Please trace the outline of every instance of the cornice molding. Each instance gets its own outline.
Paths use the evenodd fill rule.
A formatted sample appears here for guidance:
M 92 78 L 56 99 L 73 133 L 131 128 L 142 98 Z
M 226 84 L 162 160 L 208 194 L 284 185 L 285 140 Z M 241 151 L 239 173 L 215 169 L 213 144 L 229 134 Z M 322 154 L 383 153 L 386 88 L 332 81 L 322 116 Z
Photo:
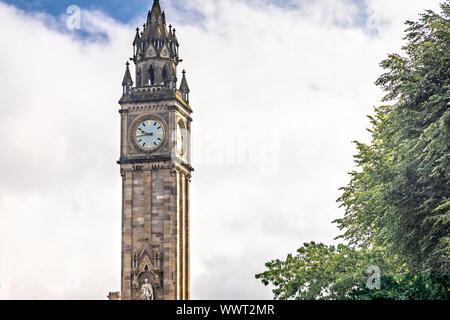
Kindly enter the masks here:
M 125 173 L 131 173 L 140 172 L 151 171 L 159 169 L 169 169 L 173 171 L 178 171 L 184 173 L 190 180 L 191 176 L 191 173 L 196 170 L 189 164 L 178 160 L 174 161 L 171 156 L 162 156 L 156 155 L 149 159 L 135 159 L 119 160 L 117 163 L 122 166 L 121 171 L 120 171 L 123 177 Z

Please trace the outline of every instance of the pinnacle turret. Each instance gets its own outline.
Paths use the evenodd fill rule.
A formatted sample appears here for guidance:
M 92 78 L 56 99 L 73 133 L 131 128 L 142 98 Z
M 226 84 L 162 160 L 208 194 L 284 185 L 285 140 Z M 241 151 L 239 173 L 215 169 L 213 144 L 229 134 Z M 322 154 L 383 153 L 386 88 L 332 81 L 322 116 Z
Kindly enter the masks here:
M 186 75 L 186 71 L 184 70 L 183 69 L 182 74 L 183 74 L 180 86 L 180 89 L 179 89 L 182 94 L 183 100 L 185 100 L 188 104 L 189 102 L 189 96 L 190 90 L 187 82 Z
M 126 65 L 126 69 L 124 77 L 122 82 L 123 90 L 123 94 L 127 94 L 130 93 L 133 85 L 133 82 L 129 68 L 129 62 L 127 62 Z
M 162 10 L 160 6 L 159 0 L 154 0 L 154 1 L 151 12 L 161 12 Z
M 135 38 L 133 42 L 133 45 L 137 45 L 140 41 L 141 36 L 140 38 L 139 28 L 136 28 L 136 34 Z
M 123 85 L 133 85 L 133 82 L 129 68 L 129 62 L 127 62 L 126 65 L 126 69 L 124 77 L 122 84 Z

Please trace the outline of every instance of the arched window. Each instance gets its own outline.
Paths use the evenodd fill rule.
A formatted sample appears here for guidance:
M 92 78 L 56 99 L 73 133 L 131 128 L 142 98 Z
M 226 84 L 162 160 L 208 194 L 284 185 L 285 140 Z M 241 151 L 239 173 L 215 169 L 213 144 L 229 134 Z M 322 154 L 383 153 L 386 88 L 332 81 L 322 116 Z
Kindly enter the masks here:
M 150 85 L 154 85 L 155 83 L 155 75 L 153 66 L 151 65 L 148 72 L 149 78 L 149 83 Z
M 162 72 L 163 85 L 164 84 L 168 83 L 167 82 L 167 79 L 168 75 L 166 66 L 164 66 Z
M 137 73 L 136 82 L 137 82 L 137 86 L 141 86 L 141 74 L 142 76 L 141 68 L 139 68 Z

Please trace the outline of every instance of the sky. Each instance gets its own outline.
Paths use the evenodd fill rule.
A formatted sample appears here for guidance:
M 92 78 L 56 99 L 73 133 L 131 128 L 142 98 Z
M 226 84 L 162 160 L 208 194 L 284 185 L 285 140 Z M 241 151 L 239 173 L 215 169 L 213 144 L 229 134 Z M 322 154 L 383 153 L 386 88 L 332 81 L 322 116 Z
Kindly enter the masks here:
M 191 290 L 193 299 L 272 299 L 271 288 L 263 286 L 253 275 L 265 271 L 265 261 L 284 258 L 306 242 L 313 241 L 333 244 L 340 231 L 331 222 L 344 214 L 336 200 L 340 194 L 339 188 L 350 182 L 347 173 L 353 169 L 354 140 L 369 141 L 367 117 L 380 102 L 384 93 L 373 84 L 382 71 L 378 64 L 390 53 L 401 51 L 405 19 L 415 19 L 426 9 L 439 10 L 439 2 L 432 0 L 250 0 L 160 0 L 168 22 L 176 27 L 182 61 L 179 69 L 186 69 L 191 92 L 190 100 L 193 111 L 193 173 L 191 195 Z M 136 27 L 143 24 L 152 1 L 137 0 L 123 1 L 20 1 L 0 1 L 1 40 L 0 61 L 0 288 L 0 299 L 106 299 L 108 292 L 120 290 L 121 215 L 121 179 L 117 162 L 119 155 L 119 101 L 125 63 L 130 56 Z M 80 30 L 67 23 L 73 12 L 66 9 L 73 4 L 80 8 Z

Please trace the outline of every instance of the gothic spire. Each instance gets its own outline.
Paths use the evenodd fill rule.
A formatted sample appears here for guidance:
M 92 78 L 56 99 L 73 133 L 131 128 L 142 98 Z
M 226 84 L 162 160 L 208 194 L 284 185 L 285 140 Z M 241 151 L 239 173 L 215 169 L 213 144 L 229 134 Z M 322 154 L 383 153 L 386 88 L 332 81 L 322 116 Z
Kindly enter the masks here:
M 147 20 L 142 30 L 136 29 L 136 34 L 133 43 L 133 56 L 131 59 L 135 64 L 136 74 L 135 79 L 137 87 L 152 86 L 159 86 L 163 85 L 174 90 L 177 86 L 177 65 L 182 61 L 179 57 L 179 45 L 176 34 L 175 28 L 166 25 L 165 13 L 161 8 L 159 0 L 154 0 L 152 8 L 148 13 Z M 186 79 L 183 87 L 188 93 L 189 89 Z
M 161 12 L 162 10 L 160 6 L 159 0 L 154 0 L 153 7 L 152 5 L 152 10 L 150 11 L 155 12 Z
M 133 84 L 133 82 L 129 68 L 129 62 L 127 62 L 126 65 L 126 69 L 122 84 L 124 86 L 132 86 Z
M 140 40 L 139 28 L 136 28 L 136 35 L 134 40 L 133 45 L 139 44 Z
M 184 69 L 182 73 L 183 74 L 180 86 L 180 89 L 179 89 L 182 94 L 182 98 L 189 104 L 189 96 L 190 90 L 187 82 L 186 75 L 185 76 L 186 72 Z
M 182 73 L 183 74 L 182 79 L 180 86 L 180 88 L 179 90 L 184 93 L 189 93 L 190 91 L 185 74 L 186 74 L 186 72 L 184 69 Z
M 165 14 L 160 7 L 159 0 L 155 0 L 152 7 L 151 11 L 148 12 L 147 22 L 147 26 L 144 30 L 144 38 L 151 40 L 156 40 L 154 39 L 162 40 L 168 37 L 168 33 L 166 23 Z
M 176 36 L 176 30 L 174 27 L 172 30 L 172 38 L 175 43 L 178 47 L 179 44 Z

